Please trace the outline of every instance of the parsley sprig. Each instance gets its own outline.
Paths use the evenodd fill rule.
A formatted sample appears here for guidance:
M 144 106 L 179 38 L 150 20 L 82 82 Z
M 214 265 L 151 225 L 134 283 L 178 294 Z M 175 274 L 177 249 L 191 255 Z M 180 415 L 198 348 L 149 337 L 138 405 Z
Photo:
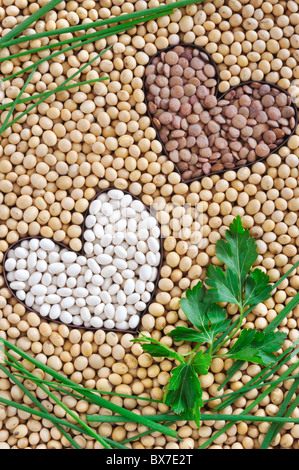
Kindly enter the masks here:
M 193 327 L 186 327 L 178 326 L 167 334 L 176 342 L 185 340 L 196 344 L 188 354 L 180 354 L 153 338 L 143 335 L 133 341 L 140 342 L 144 351 L 155 357 L 166 357 L 175 361 L 169 382 L 165 388 L 163 401 L 177 414 L 186 419 L 195 421 L 200 427 L 200 410 L 203 406 L 202 395 L 202 390 L 199 377 L 207 374 L 213 358 L 218 357 L 252 362 L 265 366 L 270 366 L 277 361 L 276 353 L 281 347 L 286 337 L 284 332 L 270 330 L 266 331 L 259 331 L 255 329 L 243 329 L 237 338 L 244 318 L 256 305 L 270 298 L 273 287 L 267 275 L 261 269 L 253 267 L 258 258 L 257 245 L 247 229 L 243 228 L 241 219 L 238 215 L 234 220 L 225 234 L 225 239 L 218 240 L 216 246 L 216 256 L 223 263 L 223 267 L 209 265 L 207 272 L 207 276 L 204 282 L 199 281 L 192 289 L 188 289 L 185 297 L 180 300 L 180 306 Z M 223 304 L 236 304 L 239 312 L 239 318 L 235 325 L 228 317 L 226 309 Z M 230 349 L 222 349 L 232 339 Z M 221 339 L 217 336 L 221 333 Z

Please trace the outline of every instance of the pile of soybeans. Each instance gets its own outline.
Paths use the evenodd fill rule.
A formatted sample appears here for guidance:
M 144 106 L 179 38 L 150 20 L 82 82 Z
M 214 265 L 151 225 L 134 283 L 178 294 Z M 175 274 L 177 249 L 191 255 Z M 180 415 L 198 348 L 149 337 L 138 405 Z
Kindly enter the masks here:
M 26 89 L 28 95 L 45 92 L 53 82 L 60 84 L 107 46 L 111 48 L 84 70 L 79 81 L 108 76 L 109 80 L 82 85 L 53 95 L 0 136 L 0 252 L 1 272 L 4 254 L 10 245 L 22 238 L 39 236 L 67 244 L 74 252 L 82 249 L 82 226 L 89 203 L 99 191 L 112 187 L 138 197 L 146 207 L 154 207 L 162 230 L 164 255 L 157 292 L 142 319 L 140 331 L 171 347 L 174 341 L 166 334 L 176 326 L 187 326 L 186 318 L 179 306 L 180 297 L 200 279 L 204 279 L 207 265 L 219 263 L 215 256 L 215 244 L 235 217 L 240 214 L 243 224 L 256 239 L 259 255 L 256 265 L 269 275 L 271 282 L 276 282 L 299 258 L 299 199 L 298 176 L 299 152 L 299 125 L 287 144 L 261 162 L 209 176 L 187 184 L 177 172 L 173 162 L 165 156 L 147 112 L 143 87 L 145 69 L 151 57 L 166 48 L 182 43 L 204 47 L 218 66 L 220 78 L 219 92 L 223 93 L 245 81 L 269 81 L 295 96 L 299 85 L 299 0 L 208 0 L 145 23 L 130 30 L 64 53 L 38 67 Z M 84 387 L 160 400 L 174 364 L 173 360 L 152 357 L 144 352 L 138 343 L 132 343 L 133 335 L 119 331 L 87 330 L 42 318 L 12 297 L 1 273 L 0 279 L 0 335 Z M 30 27 L 30 33 L 53 30 L 163 5 L 159 0 L 71 0 L 63 1 Z M 70 443 L 53 424 L 11 407 L 0 406 L 0 449 L 62 449 L 70 447 Z M 126 445 L 135 449 L 197 449 L 215 432 L 224 427 L 225 421 L 206 421 L 199 430 L 194 422 L 179 421 L 170 426 L 178 432 L 179 440 L 154 432 Z M 219 397 L 205 406 L 205 414 L 221 403 L 221 395 L 238 389 L 261 371 L 261 366 L 245 363 L 223 390 L 217 391 L 234 361 L 215 358 L 207 375 L 201 377 L 204 399 Z M 246 318 L 242 327 L 264 330 L 299 290 L 299 267 L 295 272 L 281 283 L 273 298 L 258 306 Z M 265 422 L 241 422 L 233 425 L 210 445 L 210 449 L 258 449 L 270 425 Z M 1 50 L 0 79 L 7 77 L 50 53 L 46 50 L 38 54 L 28 51 L 53 42 L 51 37 L 26 42 Z M 44 1 L 2 0 L 0 8 L 0 37 L 4 36 L 15 26 L 44 5 Z M 90 423 L 101 435 L 119 442 L 146 431 L 146 427 L 133 423 Z M 285 380 L 252 410 L 252 414 L 275 416 L 293 382 Z M 169 407 L 154 402 L 110 396 L 112 402 L 144 416 L 167 412 Z M 299 424 L 286 423 L 270 446 L 275 449 L 299 448 Z M 28 405 L 28 397 L 0 371 L 0 397 Z M 299 338 L 299 305 L 278 327 L 288 335 L 284 350 Z M 80 416 L 103 413 L 99 406 L 69 396 L 61 398 L 66 405 Z M 22 75 L 1 84 L 0 98 L 6 102 L 17 97 L 25 82 Z M 240 413 L 262 392 L 254 389 L 221 412 L 226 415 Z M 41 390 L 33 388 L 33 392 L 48 410 L 60 418 L 71 419 L 62 408 L 50 400 Z M 85 449 L 101 448 L 101 444 L 89 436 L 70 431 L 77 443 Z M 270 379 L 276 380 L 299 357 L 295 356 Z M 191 349 L 190 343 L 176 343 L 177 352 L 184 354 Z M 202 214 L 200 227 L 189 217 L 194 209 Z M 186 229 L 182 235 L 177 225 L 176 210 Z M 29 53 L 19 58 L 8 58 L 22 49 Z M 233 320 L 237 310 L 228 304 L 227 312 Z M 18 104 L 15 112 L 23 112 L 26 105 Z M 4 122 L 7 113 L 1 110 L 0 123 Z M 299 407 L 291 415 L 299 418 Z M 121 315 L 119 322 L 128 322 Z

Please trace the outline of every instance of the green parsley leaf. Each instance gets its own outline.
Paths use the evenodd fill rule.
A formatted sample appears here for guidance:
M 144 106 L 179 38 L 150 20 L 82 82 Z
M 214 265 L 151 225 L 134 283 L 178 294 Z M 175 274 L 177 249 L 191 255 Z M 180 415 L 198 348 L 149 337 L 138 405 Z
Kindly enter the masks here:
M 239 291 L 238 286 L 238 279 L 237 275 L 233 271 L 228 268 L 224 274 L 221 268 L 210 265 L 207 270 L 207 275 L 206 284 L 213 288 L 209 290 L 209 294 L 212 298 L 214 302 L 226 302 L 242 306 L 242 296 Z
M 265 333 L 260 331 L 256 331 L 255 338 L 255 342 L 258 348 L 259 347 L 262 351 L 267 352 L 275 352 L 280 349 L 283 343 L 287 336 L 287 334 L 283 332 L 271 332 Z
M 168 333 L 168 336 L 172 337 L 176 341 L 185 341 L 196 342 L 200 342 L 202 337 L 201 333 L 191 328 L 183 327 L 179 326 Z
M 166 392 L 164 396 L 164 403 L 172 408 L 173 411 L 178 414 L 186 414 L 190 420 L 194 420 L 199 428 L 200 426 L 200 409 L 203 405 L 202 396 L 202 388 L 194 367 L 191 363 L 184 363 L 172 370 L 172 375 L 166 388 Z
M 180 301 L 180 305 L 188 319 L 194 326 L 200 330 L 204 329 L 205 320 L 204 320 L 206 313 L 207 309 L 209 308 L 210 302 L 206 295 L 206 289 L 203 285 L 200 280 L 192 290 L 187 289 L 186 294 L 186 298 L 182 298 Z
M 179 340 L 179 338 L 184 339 L 188 336 L 188 341 L 194 341 L 212 343 L 219 332 L 223 332 L 227 328 L 226 311 L 214 302 L 210 295 L 211 290 L 207 290 L 200 281 L 192 290 L 187 289 L 186 298 L 182 298 L 180 302 L 181 307 L 189 320 L 200 332 L 196 334 L 194 329 L 192 333 L 185 331 L 189 329 L 182 330 L 183 326 L 172 331 L 169 335 Z
M 243 228 L 240 216 L 237 216 L 230 225 L 228 230 L 225 233 L 226 240 L 218 240 L 216 244 L 216 257 L 220 260 L 238 277 L 238 286 L 243 286 L 246 277 L 250 269 L 256 260 L 258 256 L 256 243 L 253 237 L 250 237 L 249 229 L 248 231 Z
M 246 279 L 245 284 L 245 300 L 244 307 L 247 306 L 257 305 L 257 304 L 266 300 L 271 297 L 271 293 L 274 287 L 269 283 L 269 276 L 265 275 L 265 273 L 259 269 L 255 269 L 254 271 L 250 272 Z
M 198 375 L 206 375 L 208 372 L 212 359 L 210 355 L 208 354 L 204 354 L 203 351 L 199 351 L 193 358 L 192 363 Z
M 238 339 L 226 355 L 234 359 L 254 362 L 263 365 L 269 365 L 275 362 L 277 359 L 273 352 L 276 352 L 280 348 L 286 337 L 286 334 L 282 332 L 272 332 L 266 333 L 251 329 L 244 329 L 241 333 Z
M 174 350 L 169 348 L 153 338 L 143 335 L 132 340 L 132 342 L 137 342 L 141 343 L 143 350 L 149 354 L 154 357 L 168 357 L 176 359 L 180 362 L 184 362 L 183 356 L 179 354 Z

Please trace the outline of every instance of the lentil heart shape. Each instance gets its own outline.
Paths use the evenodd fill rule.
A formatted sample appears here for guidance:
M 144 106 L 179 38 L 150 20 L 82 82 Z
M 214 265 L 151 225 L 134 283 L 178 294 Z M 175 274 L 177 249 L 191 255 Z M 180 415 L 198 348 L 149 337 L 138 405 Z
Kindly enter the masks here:
M 149 115 L 166 152 L 175 165 L 185 182 L 190 182 L 205 176 L 248 165 L 265 158 L 287 142 L 288 138 L 294 133 L 297 122 L 297 110 L 292 102 L 289 94 L 277 86 L 267 82 L 246 82 L 237 86 L 218 96 L 217 91 L 219 79 L 217 66 L 208 53 L 198 45 L 182 45 L 172 46 L 153 56 L 145 71 L 144 88 Z
M 13 244 L 5 253 L 3 267 L 5 281 L 13 296 L 27 308 L 44 318 L 78 328 L 133 332 L 137 331 L 140 320 L 155 293 L 162 261 L 162 247 L 160 229 L 158 222 L 141 200 L 126 191 L 109 188 L 96 195 L 85 214 L 83 236 L 83 247 L 79 253 L 62 244 L 43 237 L 28 237 Z

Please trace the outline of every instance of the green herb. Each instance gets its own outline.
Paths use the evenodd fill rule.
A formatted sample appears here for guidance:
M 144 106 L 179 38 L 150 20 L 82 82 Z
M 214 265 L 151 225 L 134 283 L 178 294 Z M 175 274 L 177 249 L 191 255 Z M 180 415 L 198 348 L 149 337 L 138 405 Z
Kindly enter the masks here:
M 0 363 L 0 370 L 6 374 L 24 393 L 40 410 L 42 412 L 47 414 L 48 415 L 47 419 L 51 421 L 51 415 L 48 411 L 38 400 L 14 375 L 15 374 L 10 373 L 10 371 L 2 365 Z M 58 424 L 56 422 L 56 426 L 59 431 L 63 434 L 72 445 L 75 449 L 80 449 L 80 447 L 65 430 L 65 429 Z
M 63 0 L 51 0 L 51 1 L 35 12 L 31 15 L 30 15 L 24 20 L 10 31 L 3 37 L 0 40 L 0 47 L 4 47 L 6 46 L 2 46 L 2 44 L 12 40 L 13 38 L 22 32 L 27 28 L 33 23 L 37 21 L 45 14 L 51 10 Z
M 264 330 L 265 333 L 271 332 L 278 327 L 283 320 L 295 307 L 299 302 L 299 293 L 297 293 L 292 299 L 282 310 L 270 323 Z M 233 364 L 227 373 L 227 377 L 220 386 L 219 389 L 220 390 L 227 384 L 244 363 L 244 361 L 240 360 Z M 293 271 L 295 267 L 299 266 L 299 261 L 287 273 L 288 275 Z M 273 287 L 273 289 L 277 287 L 283 278 L 276 283 Z M 246 314 L 251 310 L 249 309 Z
M 203 405 L 202 396 L 202 389 L 194 366 L 191 362 L 181 364 L 172 370 L 172 374 L 169 382 L 165 389 L 165 398 L 164 400 L 166 405 L 171 406 L 171 409 L 176 413 L 183 416 L 187 416 L 189 420 L 193 420 L 200 428 L 200 410 Z
M 237 414 L 233 415 L 217 414 L 212 414 L 202 414 L 202 421 L 228 421 L 232 423 L 239 422 L 247 421 L 258 422 L 268 422 L 279 423 L 282 425 L 286 423 L 299 423 L 299 418 L 293 418 L 286 416 L 282 417 L 278 416 L 273 417 L 268 416 L 244 415 Z M 115 423 L 134 422 L 117 416 L 103 416 L 87 415 L 87 422 L 102 422 Z M 161 422 L 165 421 L 174 422 L 182 421 L 182 418 L 176 415 L 170 415 L 164 414 L 162 415 L 155 415 L 149 416 L 152 421 Z
M 279 350 L 287 335 L 282 332 L 278 332 L 269 334 L 251 329 L 246 329 L 241 332 L 239 337 L 233 346 L 225 356 L 246 361 L 249 361 L 264 365 L 268 365 L 276 362 L 277 358 L 273 353 Z
M 65 85 L 60 91 L 63 91 L 75 88 L 78 88 L 86 84 L 93 84 L 93 83 L 102 81 L 109 80 L 109 79 L 108 75 L 107 77 L 103 77 L 97 78 L 92 79 Z M 32 95 L 19 100 L 18 104 L 22 104 L 37 99 L 45 97 L 46 100 L 50 95 L 52 90 L 51 91 L 47 91 L 45 92 Z M 6 109 L 11 107 L 14 106 L 14 101 L 7 103 L 0 105 L 0 110 Z
M 299 385 L 299 379 L 296 379 L 293 383 L 285 398 L 282 403 L 280 408 L 276 416 L 278 418 L 283 416 L 286 420 L 290 416 L 299 403 L 299 397 L 298 395 L 287 410 L 288 406 L 297 390 Z M 263 449 L 267 449 L 271 443 L 272 443 L 276 436 L 280 431 L 283 425 L 283 421 L 282 420 L 278 422 L 280 424 L 272 424 L 269 429 L 266 435 L 260 448 Z
M 43 102 L 44 102 L 45 99 L 53 94 L 57 93 L 62 90 L 65 86 L 65 85 L 71 81 L 78 75 L 83 72 L 84 69 L 86 68 L 113 46 L 108 46 L 107 48 L 102 51 L 85 64 L 78 70 L 62 83 L 53 90 L 49 91 L 48 95 L 47 96 L 42 98 L 32 105 L 25 111 L 19 115 L 8 124 L 5 126 L 4 130 L 8 129 L 10 127 L 16 122 L 24 116 L 34 109 Z
M 187 290 L 186 294 L 186 298 L 181 299 L 180 305 L 190 322 L 200 331 L 196 340 L 197 342 L 206 343 L 213 343 L 218 333 L 225 331 L 228 325 L 229 321 L 226 320 L 226 310 L 213 302 L 205 286 L 200 281 L 198 284 L 191 290 Z M 182 332 L 175 329 L 170 334 L 170 336 L 178 340 L 187 339 L 181 337 Z M 179 337 L 175 336 L 179 333 Z
M 220 267 L 208 266 L 206 284 L 212 288 L 209 292 L 212 298 L 218 302 L 229 302 L 237 305 L 240 309 L 241 319 L 246 307 L 255 305 L 268 299 L 271 295 L 272 287 L 269 283 L 269 277 L 265 275 L 263 271 L 257 269 L 250 271 L 258 256 L 256 243 L 253 237 L 250 237 L 249 232 L 243 228 L 240 215 L 233 222 L 225 234 L 226 240 L 218 240 L 216 246 L 216 254 L 218 259 L 224 263 L 227 267 L 225 273 Z
M 140 11 L 136 11 L 128 14 L 124 14 L 114 17 L 85 24 L 83 24 L 51 31 L 43 31 L 43 32 L 14 39 L 13 38 L 22 32 L 34 22 L 57 5 L 62 0 L 53 0 L 25 20 L 0 39 L 0 47 L 8 47 L 12 45 L 54 35 L 59 35 L 67 33 L 71 33 L 79 31 L 83 31 L 88 29 L 101 27 L 121 22 L 127 22 L 131 20 L 143 18 L 143 21 L 147 21 L 147 16 L 154 14 L 161 14 L 166 15 L 175 8 L 181 8 L 193 4 L 200 3 L 205 0 L 183 0 L 165 5 Z
M 82 399 L 100 406 L 120 415 L 130 419 L 134 418 L 136 422 L 151 429 L 173 437 L 177 437 L 176 431 L 160 424 L 160 423 L 151 422 L 147 416 L 142 416 L 136 415 L 129 410 L 113 403 L 99 396 L 95 393 L 91 391 L 86 391 L 86 389 L 78 388 L 78 384 L 76 384 L 58 372 L 38 360 L 0 336 L 0 341 L 9 349 L 15 352 L 21 357 L 41 370 L 46 374 L 56 379 L 62 386 L 69 387 L 76 390 L 76 392 L 80 394 Z M 33 378 L 27 370 L 25 373 L 25 368 L 9 352 L 4 350 L 1 348 L 10 360 L 12 366 L 30 376 L 30 380 L 35 380 L 34 375 Z M 81 429 L 85 429 L 81 425 Z
M 269 277 L 261 270 L 253 267 L 258 257 L 257 246 L 254 238 L 250 236 L 249 231 L 243 228 L 239 215 L 232 223 L 225 234 L 225 240 L 218 240 L 216 247 L 216 257 L 226 265 L 225 270 L 220 267 L 209 266 L 207 270 L 207 277 L 204 285 L 200 280 L 192 290 L 187 290 L 186 297 L 181 299 L 180 305 L 193 328 L 181 327 L 174 328 L 168 335 L 176 341 L 189 341 L 196 344 L 189 353 L 182 355 L 152 338 L 143 335 L 139 338 L 133 340 L 141 343 L 143 350 L 155 357 L 166 357 L 177 361 L 177 366 L 173 369 L 169 383 L 165 388 L 163 401 L 176 413 L 183 419 L 193 420 L 200 426 L 200 410 L 203 405 L 200 381 L 198 376 L 207 374 L 213 357 L 231 358 L 239 361 L 248 361 L 269 367 L 273 366 L 279 360 L 275 354 L 281 347 L 286 337 L 286 333 L 273 331 L 279 324 L 276 317 L 275 324 L 262 331 L 258 331 L 254 329 L 244 329 L 229 350 L 222 348 L 233 338 L 238 334 L 245 316 L 258 304 L 265 301 L 271 296 L 274 286 L 269 283 Z M 237 305 L 239 310 L 239 320 L 233 323 L 227 317 L 226 309 L 218 304 L 231 303 Z M 292 304 L 288 309 L 292 308 L 299 303 L 297 296 L 287 305 Z M 238 398 L 234 396 L 227 399 L 230 403 Z M 243 394 L 252 383 L 243 386 Z M 281 312 L 278 316 L 283 320 L 285 313 Z M 260 383 L 266 379 L 261 377 Z
M 239 416 L 241 421 L 247 414 L 254 409 L 256 405 L 257 405 L 267 396 L 275 389 L 276 385 L 272 383 L 272 385 L 259 395 L 246 409 L 241 412 Z M 234 423 L 230 422 L 217 432 L 213 435 L 203 444 L 198 449 L 203 449 L 209 446 L 214 440 L 220 436 L 230 428 Z M 290 367 L 286 372 L 281 375 L 281 380 L 283 380 L 291 374 L 299 365 L 299 361 L 298 361 Z
M 19 103 L 23 94 L 31 79 L 36 70 L 37 67 L 34 67 L 31 73 L 28 77 L 22 88 L 19 93 L 17 97 L 12 104 L 12 105 L 0 129 L 0 137 L 2 133 L 6 128 L 6 126 L 9 121 L 12 114 L 15 108 Z
M 295 343 L 279 356 L 276 364 L 272 364 L 268 366 L 255 376 L 251 380 L 235 393 L 233 397 L 229 397 L 214 409 L 217 410 L 222 410 L 233 403 L 236 400 L 245 394 L 251 389 L 260 387 L 264 385 L 265 380 L 269 378 L 275 374 L 280 368 L 283 365 L 290 361 L 299 351 L 298 345 L 298 341 Z M 291 377 L 291 372 L 289 369 L 289 374 L 284 377 L 288 380 L 293 377 Z M 283 381 L 284 379 L 279 378 L 279 383 Z M 271 385 L 271 383 L 267 381 L 266 385 Z M 273 383 L 277 383 L 275 380 Z

